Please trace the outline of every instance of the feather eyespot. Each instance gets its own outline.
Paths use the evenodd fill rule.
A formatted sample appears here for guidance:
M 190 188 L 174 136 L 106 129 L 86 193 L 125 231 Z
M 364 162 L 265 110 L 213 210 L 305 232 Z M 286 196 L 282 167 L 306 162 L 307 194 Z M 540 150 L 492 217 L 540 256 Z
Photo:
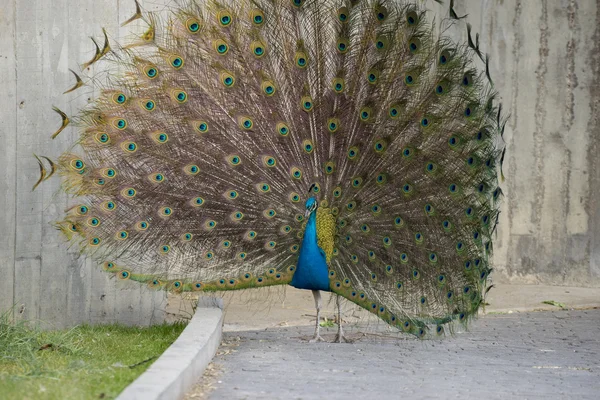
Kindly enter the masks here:
M 188 98 L 187 92 L 183 90 L 172 90 L 171 93 L 172 98 L 178 103 L 181 104 L 187 102 Z
M 146 77 L 150 79 L 155 79 L 158 75 L 159 74 L 158 70 L 155 66 L 151 65 L 147 65 L 143 70 Z
M 419 232 L 416 232 L 414 236 L 415 240 L 417 243 L 418 244 L 422 244 L 424 240 L 423 234 Z
M 444 231 L 449 232 L 452 228 L 452 224 L 449 220 L 445 220 L 442 222 L 442 226 L 444 230 Z
M 263 25 L 265 18 L 264 13 L 259 9 L 253 9 L 250 13 L 250 18 L 253 24 L 257 26 L 259 26 Z
M 168 140 L 168 135 L 164 132 L 153 132 L 151 136 L 154 142 L 158 144 L 163 144 L 167 142 Z
M 337 51 L 342 54 L 344 54 L 348 51 L 349 47 L 349 43 L 348 39 L 344 38 L 340 38 L 337 40 L 336 47 Z
M 137 192 L 134 188 L 126 188 L 121 191 L 121 195 L 124 197 L 128 198 L 132 198 L 136 196 Z
M 303 148 L 305 152 L 309 154 L 313 152 L 314 148 L 314 145 L 312 141 L 307 139 L 303 141 Z
M 246 131 L 248 131 L 252 129 L 253 127 L 253 121 L 251 118 L 247 117 L 242 117 L 238 118 L 238 123 L 240 127 L 241 128 Z
M 295 53 L 295 57 L 294 60 L 296 67 L 303 69 L 308 65 L 308 57 L 306 53 L 304 52 L 299 51 Z
M 159 209 L 159 215 L 162 217 L 169 217 L 173 214 L 173 210 L 169 207 L 163 207 Z
M 207 230 L 211 230 L 215 228 L 217 224 L 217 222 L 213 220 L 207 220 L 204 225 Z
M 333 173 L 335 170 L 335 163 L 332 161 L 328 161 L 327 163 L 326 161 L 324 168 L 324 172 L 329 175 Z
M 189 33 L 195 34 L 195 33 L 199 32 L 200 28 L 200 24 L 198 20 L 195 18 L 190 18 L 186 20 L 186 27 Z
M 255 57 L 259 58 L 263 57 L 266 51 L 265 44 L 260 41 L 252 41 L 250 47 L 252 52 Z
M 334 78 L 332 81 L 332 87 L 334 91 L 334 92 L 338 93 L 338 94 L 343 92 L 345 87 L 345 83 L 344 79 L 340 78 Z
M 279 135 L 283 136 L 287 136 L 289 133 L 289 128 L 286 123 L 280 122 L 276 125 L 276 130 Z
M 199 207 L 203 205 L 204 205 L 205 202 L 203 198 L 201 197 L 196 197 L 190 200 L 190 205 L 191 203 L 192 207 Z
M 301 99 L 301 106 L 304 111 L 309 112 L 313 110 L 314 104 L 312 98 L 309 96 L 303 96 Z
M 411 26 L 419 23 L 419 18 L 416 12 L 414 11 L 409 11 L 406 16 L 406 20 L 408 25 Z
M 276 211 L 273 209 L 268 209 L 263 212 L 263 214 L 264 216 L 269 219 L 274 217 L 276 215 Z
M 337 118 L 329 118 L 327 121 L 327 128 L 330 133 L 335 133 L 339 128 L 340 124 L 340 120 Z
M 152 182 L 156 183 L 160 183 L 165 181 L 165 178 L 163 174 L 159 173 L 153 173 L 148 176 L 148 179 Z
M 100 172 L 100 173 L 103 177 L 111 179 L 115 177 L 117 174 L 116 170 L 112 168 L 103 168 Z
M 127 153 L 134 153 L 138 148 L 136 143 L 132 141 L 125 141 L 121 143 L 121 148 Z
M 386 149 L 387 147 L 387 143 L 384 139 L 380 139 L 375 142 L 374 147 L 375 152 L 379 153 L 383 153 Z
M 276 165 L 276 160 L 274 157 L 270 156 L 264 156 L 263 159 L 263 164 L 265 167 L 269 167 L 269 168 L 277 166 Z
M 228 53 L 229 48 L 227 44 L 224 40 L 220 39 L 213 41 L 213 47 L 216 52 L 220 55 L 224 55 Z
M 265 81 L 261 83 L 261 88 L 264 94 L 269 97 L 274 95 L 276 91 L 275 85 L 270 81 Z
M 369 107 L 364 107 L 360 110 L 359 114 L 360 120 L 364 122 L 370 121 L 370 120 L 372 116 L 372 109 Z
M 349 17 L 349 11 L 347 7 L 340 7 L 337 11 L 337 15 L 338 19 L 341 23 L 345 23 L 348 21 Z
M 121 93 L 117 93 L 112 96 L 112 101 L 117 104 L 121 105 L 126 103 L 127 99 L 127 97 L 125 94 Z
M 372 69 L 367 72 L 367 79 L 370 84 L 376 84 L 379 78 L 380 73 L 379 70 L 375 69 Z
M 394 224 L 396 228 L 399 228 L 404 226 L 404 220 L 399 216 L 397 216 L 394 220 Z
M 348 154 L 348 157 L 350 160 L 354 160 L 358 158 L 359 154 L 359 149 L 357 146 L 353 146 L 351 147 L 350 147 L 347 154 Z
M 234 86 L 235 82 L 235 79 L 233 75 L 228 72 L 224 71 L 222 71 L 219 75 L 220 80 L 222 84 L 226 87 L 230 87 Z
M 412 53 L 416 53 L 421 47 L 421 41 L 417 38 L 412 38 L 409 42 L 408 44 L 409 50 Z
M 382 6 L 377 6 L 374 11 L 376 19 L 380 22 L 381 22 L 385 21 L 388 15 L 388 12 L 386 7 Z
M 193 176 L 197 175 L 200 171 L 200 170 L 198 166 L 194 164 L 192 164 L 184 167 L 184 170 L 185 174 Z
M 110 136 L 107 134 L 103 132 L 98 132 L 94 137 L 95 141 L 101 144 L 106 144 L 110 143 Z
M 101 222 L 99 221 L 101 220 L 96 217 L 90 217 L 86 222 L 86 224 L 90 227 L 97 227 L 99 226 Z
M 179 56 L 171 56 L 169 59 L 169 61 L 171 65 L 174 69 L 178 70 L 182 68 L 184 64 L 183 58 L 182 58 Z
M 227 160 L 230 165 L 235 166 L 239 165 L 241 162 L 241 158 L 237 155 L 230 155 Z
M 389 41 L 387 37 L 382 35 L 380 36 L 378 36 L 375 41 L 375 46 L 377 50 L 382 51 L 387 50 L 387 49 L 389 45 Z
M 467 87 L 472 86 L 473 82 L 473 78 L 471 73 L 465 73 L 462 80 L 462 85 Z
M 217 18 L 218 22 L 222 27 L 226 27 L 230 26 L 233 20 L 233 18 L 230 12 L 226 10 L 222 10 L 217 13 Z
M 127 239 L 129 235 L 127 231 L 123 230 L 124 231 L 117 232 L 117 235 L 116 233 L 115 238 L 119 240 L 123 240 Z
M 292 167 L 290 171 L 292 178 L 299 180 L 302 178 L 302 172 L 299 168 L 295 167 Z

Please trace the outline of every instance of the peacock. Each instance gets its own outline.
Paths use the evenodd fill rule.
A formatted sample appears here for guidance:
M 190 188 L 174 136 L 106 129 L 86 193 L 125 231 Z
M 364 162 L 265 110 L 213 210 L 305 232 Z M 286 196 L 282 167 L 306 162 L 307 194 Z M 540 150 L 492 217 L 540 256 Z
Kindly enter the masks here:
M 317 314 L 314 341 L 320 341 L 321 290 L 361 306 L 398 330 L 421 338 L 443 336 L 475 316 L 489 287 L 493 235 L 499 215 L 499 175 L 504 152 L 502 136 L 505 120 L 489 75 L 488 61 L 467 24 L 468 40 L 460 44 L 435 31 L 422 2 L 395 0 L 185 0 L 172 9 L 170 14 L 144 12 L 136 0 L 137 12 L 127 22 L 143 20 L 144 33 L 122 47 L 111 42 L 104 31 L 104 41 L 84 69 L 102 59 L 110 76 L 105 83 L 95 79 L 84 82 L 75 71 L 76 84 L 67 93 L 91 84 L 100 95 L 72 119 L 81 131 L 77 146 L 54 159 L 39 156 L 41 175 L 37 185 L 56 173 L 61 176 L 61 188 L 77 200 L 56 225 L 66 238 L 120 279 L 137 281 L 158 290 L 210 292 L 285 285 L 313 291 Z M 446 25 L 462 23 L 451 2 Z M 54 139 L 72 120 L 57 107 L 63 122 Z M 344 340 L 340 322 L 336 341 Z

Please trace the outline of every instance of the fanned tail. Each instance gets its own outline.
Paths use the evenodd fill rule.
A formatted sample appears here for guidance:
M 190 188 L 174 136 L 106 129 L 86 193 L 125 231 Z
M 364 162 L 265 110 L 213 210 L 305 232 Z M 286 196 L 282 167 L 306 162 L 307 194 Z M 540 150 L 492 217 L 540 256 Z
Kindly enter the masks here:
M 468 43 L 459 45 L 444 37 L 436 37 L 419 4 L 398 1 L 270 0 L 218 1 L 188 1 L 167 20 L 138 11 L 128 22 L 142 18 L 148 27 L 141 37 L 119 50 L 111 50 L 105 34 L 105 46 L 87 64 L 106 58 L 123 71 L 76 120 L 82 132 L 80 140 L 83 156 L 65 152 L 56 163 L 65 190 L 82 199 L 58 225 L 74 242 L 122 279 L 131 279 L 169 290 L 226 290 L 289 283 L 294 273 L 304 229 L 304 200 L 313 195 L 320 201 L 319 243 L 329 259 L 331 290 L 368 309 L 392 325 L 421 337 L 430 331 L 443 334 L 445 323 L 469 320 L 481 305 L 490 268 L 491 239 L 498 213 L 497 165 L 502 162 L 504 120 L 495 104 L 488 64 L 468 26 Z M 483 72 L 470 61 L 476 57 L 484 61 Z M 462 19 L 455 12 L 450 2 L 450 20 Z M 70 120 L 62 113 L 63 123 L 62 130 Z

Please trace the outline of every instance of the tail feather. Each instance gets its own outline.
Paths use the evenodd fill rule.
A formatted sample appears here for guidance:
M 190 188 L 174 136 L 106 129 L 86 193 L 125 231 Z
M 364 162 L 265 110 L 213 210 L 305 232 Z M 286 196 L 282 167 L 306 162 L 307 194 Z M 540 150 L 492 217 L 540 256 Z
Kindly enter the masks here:
M 60 226 L 88 252 L 105 262 L 105 268 L 123 278 L 146 282 L 152 287 L 176 290 L 227 290 L 290 282 L 303 232 L 305 199 L 315 195 L 338 222 L 330 266 L 331 290 L 372 311 L 391 324 L 422 337 L 428 326 L 468 320 L 480 306 L 488 272 L 492 221 L 497 218 L 497 163 L 502 154 L 500 109 L 494 105 L 489 69 L 479 72 L 470 61 L 481 54 L 477 40 L 462 44 L 434 35 L 423 8 L 411 2 L 286 0 L 218 1 L 187 2 L 166 21 L 138 9 L 133 19 L 143 18 L 149 27 L 141 38 L 119 51 L 110 51 L 107 38 L 100 54 L 124 71 L 78 119 L 84 157 L 66 153 L 57 162 L 66 190 L 83 198 L 82 203 L 68 212 Z

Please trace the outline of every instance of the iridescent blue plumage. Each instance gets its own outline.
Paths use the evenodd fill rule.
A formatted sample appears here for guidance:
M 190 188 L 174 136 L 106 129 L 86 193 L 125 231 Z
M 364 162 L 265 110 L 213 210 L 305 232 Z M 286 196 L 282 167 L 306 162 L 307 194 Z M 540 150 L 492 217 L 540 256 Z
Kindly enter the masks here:
M 317 240 L 316 209 L 317 203 L 315 197 L 310 197 L 306 203 L 306 213 L 310 215 L 305 229 L 295 272 L 292 280 L 290 284 L 295 287 L 301 289 L 330 291 L 330 283 L 328 275 L 328 270 L 325 253 L 318 245 Z

